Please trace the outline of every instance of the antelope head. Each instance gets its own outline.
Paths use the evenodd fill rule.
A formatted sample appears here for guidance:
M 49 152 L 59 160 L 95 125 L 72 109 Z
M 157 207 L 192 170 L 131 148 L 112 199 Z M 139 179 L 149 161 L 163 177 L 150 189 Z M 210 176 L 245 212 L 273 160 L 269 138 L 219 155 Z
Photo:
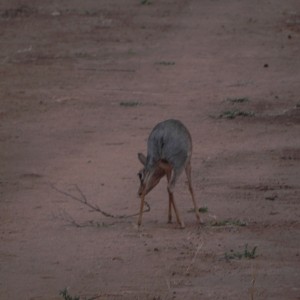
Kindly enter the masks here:
M 140 186 L 138 190 L 138 194 L 140 197 L 144 197 L 146 195 L 159 183 L 160 179 L 166 175 L 167 171 L 170 167 L 168 163 L 162 160 L 160 160 L 150 167 L 147 165 L 147 161 L 146 157 L 142 153 L 138 153 L 138 158 L 144 167 L 144 168 L 140 170 L 138 174 L 140 181 Z

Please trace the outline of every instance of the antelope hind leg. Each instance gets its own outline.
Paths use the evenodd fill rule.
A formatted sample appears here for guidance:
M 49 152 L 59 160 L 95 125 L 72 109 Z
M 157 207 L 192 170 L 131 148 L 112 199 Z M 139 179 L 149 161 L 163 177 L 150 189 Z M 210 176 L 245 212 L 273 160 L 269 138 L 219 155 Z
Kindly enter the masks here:
M 193 186 L 192 188 L 191 171 L 191 165 L 189 161 L 185 169 L 187 178 L 188 180 L 188 185 L 189 189 L 192 199 L 196 216 L 197 219 L 200 224 L 201 222 L 200 216 L 199 212 L 199 209 L 196 202 L 194 195 Z

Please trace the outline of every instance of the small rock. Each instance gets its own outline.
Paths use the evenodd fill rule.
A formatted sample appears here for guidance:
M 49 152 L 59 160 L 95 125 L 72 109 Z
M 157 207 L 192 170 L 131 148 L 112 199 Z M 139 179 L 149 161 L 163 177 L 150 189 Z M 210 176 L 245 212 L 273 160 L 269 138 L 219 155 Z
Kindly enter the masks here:
M 54 17 L 56 17 L 61 15 L 62 14 L 58 11 L 54 11 L 50 14 Z

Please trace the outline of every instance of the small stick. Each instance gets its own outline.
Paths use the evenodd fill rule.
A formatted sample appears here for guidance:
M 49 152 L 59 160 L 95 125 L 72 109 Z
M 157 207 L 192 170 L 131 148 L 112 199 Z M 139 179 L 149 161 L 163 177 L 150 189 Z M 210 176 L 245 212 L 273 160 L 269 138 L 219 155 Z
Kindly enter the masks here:
M 86 197 L 77 184 L 74 185 L 77 191 L 80 195 L 81 196 L 80 198 L 73 195 L 69 193 L 59 189 L 53 184 L 50 184 L 51 188 L 60 193 L 68 197 L 85 205 L 92 209 L 92 210 L 100 213 L 106 217 L 121 219 L 133 217 L 134 217 L 141 214 L 140 213 L 136 213 L 127 215 L 114 215 L 104 211 L 97 206 L 99 205 L 94 205 L 88 202 L 87 198 Z M 149 212 L 151 209 L 149 204 L 145 201 L 144 201 L 146 208 L 143 212 Z

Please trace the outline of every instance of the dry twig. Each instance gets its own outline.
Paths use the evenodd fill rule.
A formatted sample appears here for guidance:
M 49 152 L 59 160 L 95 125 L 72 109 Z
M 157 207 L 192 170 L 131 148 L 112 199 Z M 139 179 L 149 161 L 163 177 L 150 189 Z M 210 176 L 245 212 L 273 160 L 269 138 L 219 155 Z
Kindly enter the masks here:
M 126 215 L 114 215 L 104 211 L 97 205 L 92 204 L 89 202 L 84 194 L 77 184 L 74 185 L 77 192 L 80 196 L 80 197 L 75 196 L 72 194 L 68 192 L 62 190 L 58 188 L 53 184 L 51 184 L 51 188 L 55 190 L 55 191 L 68 197 L 85 205 L 94 211 L 98 212 L 105 216 L 106 217 L 119 219 L 123 219 L 132 217 L 140 215 L 137 213 Z M 67 216 L 67 220 L 69 220 L 69 222 L 77 227 L 84 227 L 76 222 L 71 216 L 65 213 L 65 216 Z M 149 212 L 151 208 L 149 204 L 145 201 L 146 208 L 143 212 Z

